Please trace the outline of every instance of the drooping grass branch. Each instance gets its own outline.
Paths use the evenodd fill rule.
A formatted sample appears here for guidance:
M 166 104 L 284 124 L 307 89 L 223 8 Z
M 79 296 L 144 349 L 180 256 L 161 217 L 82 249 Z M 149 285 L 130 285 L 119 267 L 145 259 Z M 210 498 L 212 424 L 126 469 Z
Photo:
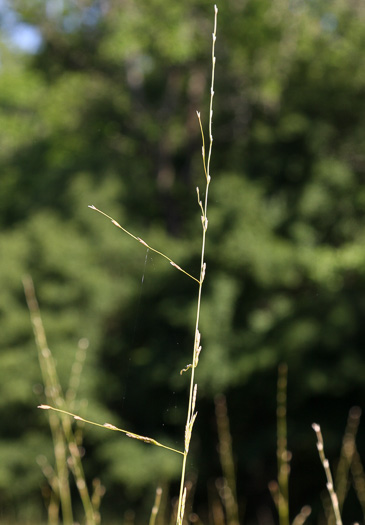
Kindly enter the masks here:
M 203 128 L 199 112 L 197 112 L 202 138 L 202 157 L 206 183 L 205 191 L 204 206 L 200 198 L 199 188 L 197 188 L 198 203 L 201 211 L 202 234 L 200 274 L 195 329 L 192 363 L 185 368 L 191 370 L 189 395 L 187 417 L 185 427 L 185 442 L 180 485 L 179 501 L 177 515 L 177 525 L 182 525 L 184 516 L 186 496 L 185 480 L 186 466 L 189 449 L 193 427 L 197 414 L 195 410 L 197 391 L 197 386 L 195 383 L 195 369 L 198 364 L 199 356 L 201 351 L 199 326 L 201 305 L 202 290 L 206 269 L 205 256 L 206 236 L 208 225 L 207 211 L 208 209 L 208 198 L 209 186 L 211 181 L 210 168 L 213 140 L 212 129 L 214 88 L 215 64 L 216 64 L 215 50 L 218 8 L 215 4 L 214 9 L 214 27 L 212 35 L 212 70 L 210 96 L 209 123 L 209 148 L 207 156 Z
M 78 421 L 96 426 L 123 433 L 128 437 L 142 441 L 146 443 L 155 445 L 177 453 L 183 455 L 183 452 L 172 448 L 160 443 L 152 438 L 133 433 L 127 430 L 119 428 L 109 423 L 102 424 L 85 419 L 78 415 L 65 410 L 53 407 L 49 405 L 44 405 L 44 404 L 37 407 L 44 410 L 50 410 L 64 414 L 70 416 L 74 419 Z
M 196 278 L 183 269 L 178 265 L 169 257 L 162 252 L 154 248 L 149 245 L 141 238 L 134 235 L 126 229 L 120 225 L 117 221 L 108 215 L 104 212 L 100 210 L 93 205 L 89 205 L 88 207 L 98 212 L 106 217 L 111 220 L 112 223 L 128 235 L 143 245 L 150 250 L 164 258 L 169 261 L 171 265 L 195 281 L 200 285 L 200 281 Z

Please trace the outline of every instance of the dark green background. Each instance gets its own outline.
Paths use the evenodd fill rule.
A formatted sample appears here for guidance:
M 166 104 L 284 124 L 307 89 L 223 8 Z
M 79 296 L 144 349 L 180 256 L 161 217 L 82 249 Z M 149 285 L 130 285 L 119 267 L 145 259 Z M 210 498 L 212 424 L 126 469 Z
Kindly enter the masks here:
M 44 400 L 32 331 L 21 282 L 27 272 L 34 280 L 51 349 L 65 389 L 80 338 L 88 338 L 89 348 L 74 409 L 90 420 L 106 421 L 182 448 L 189 376 L 178 373 L 191 360 L 197 285 L 86 206 L 92 203 L 193 274 L 198 276 L 201 227 L 195 188 L 204 189 L 200 133 L 195 111 L 199 109 L 207 132 L 210 87 L 213 4 L 205 0 L 90 0 L 58 3 L 63 9 L 53 10 L 49 0 L 13 0 L 19 20 L 38 27 L 44 40 L 37 54 L 19 53 L 9 42 L 3 17 L 0 76 L 0 517 L 39 522 L 44 515 L 41 488 L 46 483 L 35 459 L 42 453 L 52 462 L 52 448 L 46 414 L 35 407 Z M 276 512 L 266 485 L 276 477 L 276 384 L 278 363 L 288 363 L 288 440 L 293 457 L 290 484 L 291 519 L 305 503 L 313 506 L 313 524 L 322 516 L 321 494 L 325 489 L 325 477 L 317 453 L 311 422 L 321 423 L 327 455 L 333 463 L 338 457 L 349 408 L 364 405 L 365 265 L 365 11 L 360 1 L 224 0 L 219 6 L 213 149 L 204 295 L 201 324 L 203 350 L 197 372 L 199 391 L 189 470 L 196 478 L 194 509 L 206 524 L 215 480 L 221 476 L 213 400 L 216 393 L 226 393 L 237 469 L 238 494 L 242 522 L 263 524 L 267 514 L 276 522 Z M 107 489 L 101 511 L 105 523 L 122 522 L 125 510 L 135 509 L 137 523 L 146 523 L 157 484 L 163 482 L 172 498 L 178 493 L 179 459 L 172 454 L 93 427 L 85 427 L 85 468 L 88 481 L 98 476 Z M 360 504 L 350 496 L 344 520 L 362 520 Z

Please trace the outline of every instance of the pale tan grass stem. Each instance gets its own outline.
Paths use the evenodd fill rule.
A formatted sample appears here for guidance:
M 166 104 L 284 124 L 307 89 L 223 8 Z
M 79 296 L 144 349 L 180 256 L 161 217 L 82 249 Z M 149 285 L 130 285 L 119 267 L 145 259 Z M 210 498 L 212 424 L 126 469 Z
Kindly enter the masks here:
M 61 505 L 64 525 L 73 525 L 71 493 L 70 491 L 68 465 L 72 469 L 85 513 L 87 525 L 96 525 L 94 512 L 86 484 L 79 450 L 68 418 L 63 417 L 59 418 L 54 414 L 50 413 L 49 422 L 53 439 L 59 489 L 58 489 Z M 47 401 L 52 402 L 59 406 L 65 406 L 65 401 L 59 381 L 55 363 L 51 352 L 49 348 L 32 280 L 30 276 L 25 276 L 23 280 L 23 285 L 32 323 L 34 335 L 38 351 L 39 362 Z M 67 448 L 71 456 L 69 461 L 67 457 Z M 62 408 L 54 410 L 62 413 Z
M 153 507 L 151 511 L 151 517 L 150 515 L 149 525 L 155 525 L 156 521 L 156 518 L 160 507 L 162 495 L 162 489 L 163 488 L 159 487 L 156 490 L 155 499 Z
M 26 299 L 31 319 L 32 326 L 38 352 L 38 358 L 44 386 L 44 391 L 47 401 L 59 404 L 62 396 L 60 384 L 58 380 L 52 355 L 48 347 L 47 340 L 36 297 L 33 282 L 30 276 L 23 277 L 23 285 Z M 62 510 L 64 525 L 73 525 L 73 520 L 71 494 L 68 477 L 67 458 L 67 447 L 61 427 L 59 418 L 54 414 L 50 414 L 49 421 L 53 442 L 57 472 L 51 482 L 51 486 L 59 498 Z
M 292 525 L 303 525 L 311 513 L 311 507 L 307 505 L 303 507 L 299 513 L 294 519 L 292 523 Z
M 333 480 L 328 460 L 325 456 L 324 451 L 324 446 L 323 439 L 320 426 L 313 422 L 312 427 L 316 434 L 317 438 L 317 447 L 322 464 L 326 474 L 327 482 L 326 486 L 330 497 L 334 514 L 335 515 L 336 525 L 342 525 L 342 521 L 340 513 L 339 505 L 337 495 L 334 488 Z

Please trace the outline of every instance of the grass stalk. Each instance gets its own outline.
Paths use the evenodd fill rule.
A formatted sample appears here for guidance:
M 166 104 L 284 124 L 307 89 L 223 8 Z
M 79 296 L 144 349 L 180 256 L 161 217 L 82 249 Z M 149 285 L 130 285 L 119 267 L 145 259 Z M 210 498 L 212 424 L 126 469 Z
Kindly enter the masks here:
M 359 407 L 352 407 L 349 414 L 343 440 L 341 453 L 336 472 L 335 483 L 336 491 L 338 498 L 340 513 L 342 510 L 343 506 L 349 487 L 349 479 L 350 469 L 353 462 L 356 451 L 356 436 L 360 420 L 361 410 Z
M 93 481 L 93 491 L 91 500 L 94 511 L 94 515 L 96 524 L 99 525 L 101 522 L 101 518 L 100 513 L 99 511 L 102 498 L 104 496 L 105 492 L 105 487 L 101 484 L 100 479 L 96 478 Z
M 338 498 L 334 488 L 333 480 L 328 460 L 325 456 L 324 451 L 324 446 L 323 439 L 320 426 L 313 422 L 312 427 L 316 434 L 317 438 L 317 447 L 322 464 L 326 474 L 327 482 L 326 486 L 330 497 L 334 514 L 335 515 L 336 525 L 342 525 L 342 521 L 339 507 Z
M 60 384 L 58 380 L 52 355 L 48 347 L 47 340 L 36 297 L 33 282 L 30 276 L 23 277 L 23 285 L 26 299 L 31 319 L 32 326 L 38 352 L 38 358 L 44 386 L 44 390 L 47 401 L 57 403 L 61 403 L 62 395 Z M 67 447 L 59 418 L 54 414 L 50 414 L 49 421 L 55 455 L 56 472 L 50 485 L 53 490 L 53 494 L 57 494 L 61 506 L 64 525 L 73 525 L 73 519 L 71 493 L 69 482 L 69 476 L 67 464 Z M 52 501 L 53 509 L 55 505 L 55 499 L 53 496 Z
M 292 525 L 303 525 L 311 513 L 311 507 L 307 505 L 305 505 L 294 519 L 292 523 Z
M 49 487 L 42 487 L 42 493 L 45 498 L 48 502 L 47 510 L 48 516 L 48 525 L 59 525 L 60 501 L 59 494 L 58 481 L 57 474 L 44 455 L 39 455 L 37 458 L 37 462 L 49 484 Z
M 202 289 L 206 268 L 205 257 L 206 235 L 208 224 L 207 212 L 208 206 L 208 196 L 210 181 L 211 181 L 210 168 L 213 140 L 212 129 L 214 86 L 215 64 L 216 63 L 215 50 L 218 8 L 215 4 L 214 9 L 214 29 L 212 35 L 212 68 L 210 98 L 209 121 L 209 148 L 207 158 L 203 129 L 199 112 L 197 112 L 202 138 L 202 156 L 206 182 L 204 203 L 204 207 L 200 198 L 199 188 L 197 188 L 198 203 L 202 213 L 201 219 L 202 223 L 202 234 L 201 257 L 199 285 L 196 317 L 193 356 L 192 364 L 185 368 L 185 372 L 189 367 L 191 371 L 187 417 L 185 427 L 185 441 L 181 475 L 179 499 L 176 525 L 182 525 L 184 516 L 186 494 L 185 481 L 187 460 L 193 426 L 197 415 L 195 408 L 197 389 L 195 382 L 195 369 L 198 364 L 199 356 L 201 351 L 199 326 L 201 305 Z
M 351 472 L 353 480 L 353 485 L 357 495 L 360 504 L 362 509 L 363 517 L 363 523 L 365 519 L 365 474 L 361 459 L 357 449 L 356 449 L 354 453 L 353 458 L 351 465 Z
M 73 473 L 83 506 L 87 525 L 96 525 L 94 511 L 85 480 L 78 444 L 74 435 L 68 418 L 63 417 L 59 418 L 54 413 L 50 413 L 49 422 L 52 435 L 55 454 L 56 470 L 56 478 L 50 484 L 51 488 L 57 487 L 57 493 L 60 500 L 64 525 L 70 525 L 74 523 L 73 517 L 71 493 L 69 479 L 69 466 Z M 23 280 L 23 285 L 33 328 L 34 335 L 38 351 L 39 362 L 44 386 L 46 401 L 62 408 L 66 403 L 61 387 L 53 357 L 48 345 L 33 282 L 30 276 L 25 276 Z M 54 411 L 62 412 L 63 409 L 55 409 Z M 52 504 L 56 502 L 53 497 Z M 71 456 L 68 458 L 68 451 Z
M 353 486 L 362 509 L 363 519 L 365 519 L 365 476 L 363 466 L 357 448 L 356 441 L 356 437 L 360 421 L 362 411 L 360 407 L 355 406 L 350 409 L 344 436 L 343 441 L 340 459 L 337 467 L 336 478 L 336 491 L 338 498 L 340 511 L 342 511 L 343 506 L 350 484 L 350 473 L 352 477 Z
M 156 490 L 156 492 L 154 504 L 152 509 L 150 518 L 149 523 L 149 525 L 155 525 L 156 521 L 156 518 L 160 507 L 162 495 L 162 489 L 163 488 L 159 487 Z
M 278 502 L 277 502 L 279 517 L 279 521 L 280 525 L 289 525 L 289 474 L 290 470 L 289 461 L 290 455 L 287 449 L 287 425 L 286 416 L 287 410 L 286 406 L 287 402 L 287 379 L 288 367 L 284 363 L 279 365 L 278 372 L 277 401 L 277 455 L 278 477 Z
M 219 445 L 219 454 L 224 478 L 223 483 L 222 500 L 226 511 L 227 521 L 227 525 L 239 525 L 239 517 L 237 501 L 236 478 L 232 446 L 232 440 L 229 425 L 229 421 L 227 409 L 226 397 L 223 394 L 215 397 L 215 406 Z

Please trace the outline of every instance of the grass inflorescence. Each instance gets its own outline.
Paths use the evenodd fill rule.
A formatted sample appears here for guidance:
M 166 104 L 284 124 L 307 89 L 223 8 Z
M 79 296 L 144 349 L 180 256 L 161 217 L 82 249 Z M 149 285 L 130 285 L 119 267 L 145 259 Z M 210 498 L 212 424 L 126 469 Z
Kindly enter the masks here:
M 181 374 L 190 370 L 190 380 L 188 404 L 183 443 L 183 451 L 178 450 L 167 446 L 150 437 L 140 435 L 117 427 L 109 423 L 102 424 L 88 420 L 68 410 L 62 396 L 47 398 L 47 403 L 39 405 L 40 409 L 49 410 L 53 413 L 50 417 L 51 428 L 60 424 L 64 426 L 64 434 L 66 441 L 62 443 L 64 450 L 68 446 L 72 456 L 76 454 L 77 447 L 73 440 L 69 417 L 81 422 L 124 433 L 128 437 L 150 444 L 158 446 L 183 456 L 181 471 L 179 496 L 176 512 L 176 525 L 183 525 L 187 494 L 187 488 L 185 483 L 187 458 L 189 451 L 193 428 L 197 415 L 196 407 L 197 391 L 197 385 L 195 381 L 195 370 L 198 365 L 201 349 L 201 334 L 199 330 L 202 290 L 206 272 L 205 252 L 208 223 L 208 197 L 211 178 L 211 164 L 213 141 L 212 125 L 213 115 L 214 84 L 216 59 L 215 53 L 218 7 L 214 5 L 214 27 L 212 35 L 212 68 L 210 94 L 209 121 L 209 144 L 207 149 L 200 112 L 197 111 L 198 124 L 201 132 L 202 142 L 202 157 L 205 183 L 204 198 L 201 200 L 201 193 L 198 187 L 196 189 L 198 204 L 201 214 L 202 234 L 200 272 L 199 277 L 195 277 L 180 266 L 164 253 L 151 246 L 140 237 L 135 235 L 119 224 L 116 220 L 92 204 L 88 207 L 108 218 L 115 226 L 148 249 L 167 260 L 173 267 L 187 276 L 198 284 L 198 292 L 194 336 L 192 362 L 180 371 Z M 60 481 L 60 486 L 64 486 L 65 494 L 60 493 L 65 523 L 72 523 L 72 511 L 68 485 Z M 85 501 L 85 511 L 88 525 L 96 522 L 92 505 Z M 150 523 L 155 522 L 161 496 L 158 490 L 152 513 Z M 60 476 L 69 476 L 66 464 L 66 454 L 64 453 L 59 466 Z M 46 346 L 44 332 L 40 333 L 35 329 L 36 338 L 40 347 Z M 81 462 L 74 457 L 74 471 L 76 476 L 82 476 Z M 52 385 L 51 392 L 61 392 L 58 382 L 57 386 Z M 56 377 L 55 367 L 51 371 L 51 376 Z M 54 413 L 60 414 L 60 419 L 54 418 Z M 79 481 L 78 485 L 85 486 L 85 482 Z M 46 385 L 48 380 L 46 374 L 44 379 Z M 41 368 L 45 366 L 41 359 Z M 37 322 L 33 320 L 33 324 L 37 326 Z M 85 500 L 85 494 L 80 494 Z M 29 307 L 32 315 L 31 304 Z M 54 429 L 52 434 L 57 434 Z

